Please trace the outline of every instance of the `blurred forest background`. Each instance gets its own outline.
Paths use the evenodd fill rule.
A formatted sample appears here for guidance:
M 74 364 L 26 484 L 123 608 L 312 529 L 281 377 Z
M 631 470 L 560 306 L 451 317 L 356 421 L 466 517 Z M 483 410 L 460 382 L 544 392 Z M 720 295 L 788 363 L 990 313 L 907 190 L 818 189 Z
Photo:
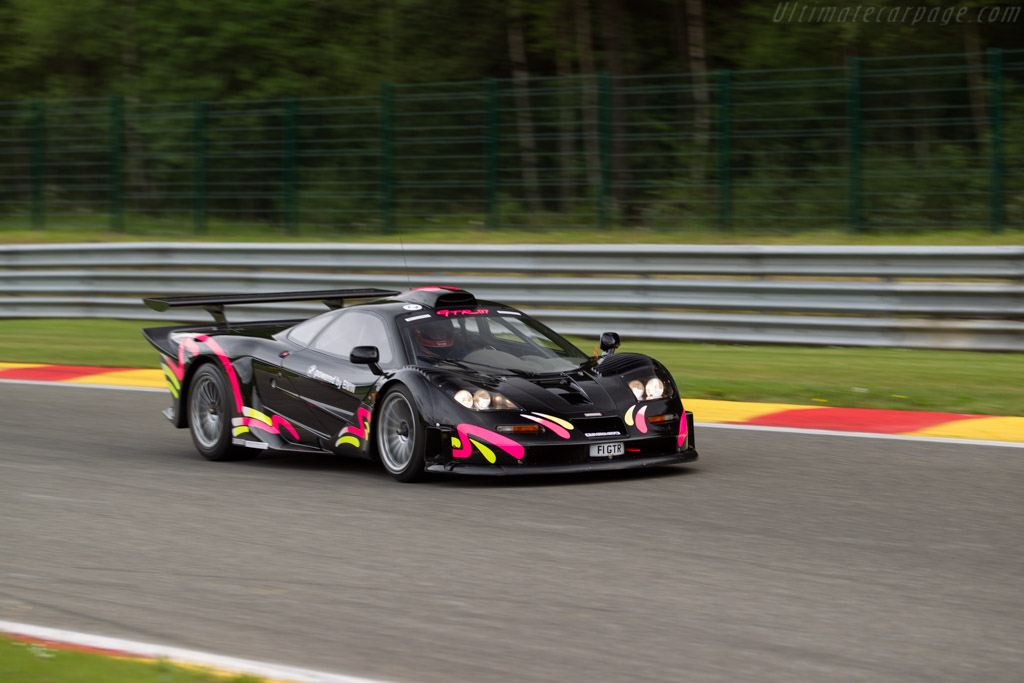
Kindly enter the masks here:
M 1000 230 L 1024 225 L 1019 159 L 1024 158 L 1024 102 L 1019 85 L 1024 66 L 1024 19 L 1000 23 L 809 23 L 774 21 L 781 4 L 762 0 L 188 0 L 0 0 L 0 227 L 81 225 L 96 217 L 116 230 L 184 227 L 200 232 L 242 223 L 282 229 L 372 231 L 451 225 L 536 228 L 621 225 L 749 230 L 955 228 Z M 956 4 L 972 11 L 997 3 L 970 1 Z M 905 1 L 875 0 L 867 7 L 904 6 Z M 943 8 L 954 5 L 932 1 L 921 6 Z M 865 6 L 837 0 L 829 6 Z
M 615 75 L 678 74 L 725 68 L 758 69 L 845 65 L 847 58 L 942 53 L 978 53 L 989 47 L 1024 47 L 1024 21 L 1003 24 L 815 23 L 773 23 L 779 3 L 759 0 L 371 0 L 0 0 L 0 100 L 91 97 L 116 93 L 148 101 L 251 99 L 376 94 L 381 82 L 408 83 L 510 78 L 520 69 L 533 76 L 566 76 L 607 71 Z M 808 6 L 954 6 L 952 2 L 887 0 L 859 4 L 837 0 Z M 956 7 L 977 7 L 999 3 L 972 1 L 955 3 Z

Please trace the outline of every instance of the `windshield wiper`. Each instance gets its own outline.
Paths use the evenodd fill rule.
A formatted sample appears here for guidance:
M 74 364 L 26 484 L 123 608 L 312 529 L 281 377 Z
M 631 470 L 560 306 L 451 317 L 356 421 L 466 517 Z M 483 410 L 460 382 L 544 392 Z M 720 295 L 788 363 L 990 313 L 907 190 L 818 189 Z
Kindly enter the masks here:
M 510 374 L 524 376 L 533 376 L 537 374 L 531 371 L 496 366 L 476 361 L 463 360 L 462 362 L 496 370 L 504 374 Z
M 419 355 L 417 359 L 430 362 L 434 364 L 447 363 L 468 371 L 473 371 L 473 369 L 461 361 L 456 360 L 454 359 Z

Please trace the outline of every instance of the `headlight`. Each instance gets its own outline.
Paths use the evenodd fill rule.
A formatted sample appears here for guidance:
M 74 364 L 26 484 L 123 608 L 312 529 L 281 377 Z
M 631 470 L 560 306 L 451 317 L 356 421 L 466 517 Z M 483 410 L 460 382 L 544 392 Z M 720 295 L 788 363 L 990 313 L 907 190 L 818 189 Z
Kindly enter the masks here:
M 656 377 L 649 380 L 645 385 L 647 399 L 656 399 L 660 398 L 664 395 L 665 389 L 663 382 Z
M 491 397 L 490 393 L 484 390 L 478 390 L 473 397 L 474 401 L 473 402 L 476 409 L 481 410 L 486 410 L 490 407 L 491 401 Z
M 473 410 L 521 410 L 515 403 L 499 394 L 481 389 L 473 392 L 463 389 L 456 392 L 453 396 L 454 400 L 466 408 Z
M 632 391 L 637 400 L 643 400 L 645 392 L 645 387 L 639 380 L 634 380 L 629 383 L 629 387 Z
M 644 382 L 636 379 L 629 382 L 628 386 L 637 401 L 651 400 L 671 397 L 673 395 L 672 388 L 666 385 L 664 381 L 658 377 L 651 377 Z

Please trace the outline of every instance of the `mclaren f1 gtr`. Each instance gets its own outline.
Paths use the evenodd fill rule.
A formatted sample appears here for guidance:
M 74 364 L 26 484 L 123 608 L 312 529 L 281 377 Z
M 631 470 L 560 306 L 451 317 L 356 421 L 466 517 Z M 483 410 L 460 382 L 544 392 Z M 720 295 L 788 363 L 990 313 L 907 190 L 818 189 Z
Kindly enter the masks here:
M 403 292 L 374 289 L 153 298 L 144 301 L 157 312 L 184 305 L 206 308 L 214 317 L 214 324 L 147 328 L 143 335 L 159 351 L 172 400 L 165 414 L 176 427 L 188 429 L 198 453 L 211 460 L 230 460 L 266 450 L 349 455 L 377 460 L 398 481 L 414 481 L 430 473 L 497 475 L 627 469 L 696 461 L 692 414 L 684 411 L 674 379 L 660 362 L 642 354 L 617 352 L 619 335 L 605 332 L 600 341 L 601 354 L 590 357 L 564 338 L 517 308 L 477 299 L 468 291 L 447 287 L 424 287 Z M 323 301 L 330 310 L 308 319 L 239 323 L 227 322 L 226 305 L 303 300 Z

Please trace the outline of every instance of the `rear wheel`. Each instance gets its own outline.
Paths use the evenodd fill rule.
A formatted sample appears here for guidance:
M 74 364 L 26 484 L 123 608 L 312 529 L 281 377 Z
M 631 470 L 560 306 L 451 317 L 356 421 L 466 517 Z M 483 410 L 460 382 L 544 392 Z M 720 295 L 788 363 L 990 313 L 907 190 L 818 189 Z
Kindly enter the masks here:
M 206 364 L 197 369 L 190 383 L 187 411 L 190 432 L 196 449 L 208 460 L 217 461 L 232 460 L 243 456 L 240 449 L 232 445 L 232 414 L 230 400 L 230 393 L 225 376 L 211 364 Z
M 422 426 L 409 391 L 404 386 L 397 386 L 385 395 L 374 421 L 377 449 L 381 462 L 392 477 L 401 482 L 412 482 L 424 478 L 424 455 L 425 431 Z

